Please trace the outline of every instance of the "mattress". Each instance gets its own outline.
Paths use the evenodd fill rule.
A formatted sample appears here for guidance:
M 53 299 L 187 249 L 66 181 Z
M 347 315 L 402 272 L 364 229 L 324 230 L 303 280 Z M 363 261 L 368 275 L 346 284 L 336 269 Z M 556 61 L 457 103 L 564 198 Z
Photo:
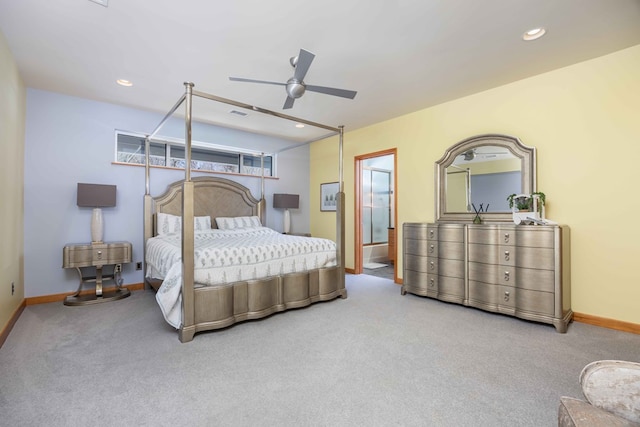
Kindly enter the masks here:
M 194 232 L 194 277 L 195 287 L 222 285 L 240 281 L 266 278 L 272 276 L 305 271 L 337 265 L 337 245 L 329 239 L 284 235 L 266 227 L 255 227 L 243 229 L 223 230 L 213 229 Z M 146 253 L 147 277 L 164 280 L 156 295 L 156 299 L 167 322 L 176 328 L 181 326 L 181 293 L 182 277 L 181 254 L 181 236 L 178 232 L 154 237 L 147 241 Z

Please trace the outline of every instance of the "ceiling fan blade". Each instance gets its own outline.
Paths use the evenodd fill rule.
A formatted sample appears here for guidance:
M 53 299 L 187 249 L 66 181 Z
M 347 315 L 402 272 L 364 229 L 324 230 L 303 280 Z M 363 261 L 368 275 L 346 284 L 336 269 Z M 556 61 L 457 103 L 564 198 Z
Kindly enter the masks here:
M 334 88 L 321 86 L 310 85 L 306 85 L 306 90 L 340 97 L 352 99 L 356 96 L 357 92 L 355 91 Z
M 268 81 L 251 79 L 235 77 L 229 77 L 229 80 L 233 81 L 246 82 L 254 83 L 269 84 L 284 86 L 286 86 L 286 83 Z
M 283 109 L 288 109 L 292 108 L 295 100 L 294 98 L 288 96 L 284 104 Z
M 314 54 L 304 49 L 300 49 L 300 53 L 299 53 L 297 62 L 295 68 L 294 74 L 294 78 L 300 81 L 303 81 L 315 56 Z

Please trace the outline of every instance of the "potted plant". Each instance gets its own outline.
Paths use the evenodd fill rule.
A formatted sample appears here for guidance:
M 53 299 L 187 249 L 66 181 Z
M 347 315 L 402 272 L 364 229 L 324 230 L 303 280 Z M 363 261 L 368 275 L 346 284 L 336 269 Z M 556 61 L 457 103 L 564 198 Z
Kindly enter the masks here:
M 545 205 L 546 200 L 546 196 L 545 193 L 541 192 L 536 192 L 532 193 L 532 196 L 537 196 L 538 200 L 538 212 L 542 214 L 543 212 L 543 208 Z
M 514 222 L 517 224 L 525 223 L 530 223 L 535 220 L 544 219 L 544 208 L 546 200 L 546 195 L 542 192 L 535 192 L 531 194 L 512 194 L 507 197 L 507 200 L 511 209 L 512 209 Z
M 509 208 L 513 209 L 514 205 L 517 211 L 524 212 L 531 210 L 532 198 L 528 195 L 522 194 L 516 195 L 518 194 L 512 194 L 507 197 L 507 201 L 509 202 Z

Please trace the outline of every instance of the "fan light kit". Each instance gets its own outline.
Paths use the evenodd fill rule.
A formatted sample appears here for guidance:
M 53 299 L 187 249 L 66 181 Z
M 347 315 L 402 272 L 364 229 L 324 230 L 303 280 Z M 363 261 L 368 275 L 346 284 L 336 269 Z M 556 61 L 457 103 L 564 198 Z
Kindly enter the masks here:
M 285 86 L 287 97 L 284 104 L 283 109 L 288 109 L 292 108 L 295 100 L 303 96 L 306 91 L 310 91 L 335 96 L 352 99 L 356 96 L 357 92 L 355 91 L 340 89 L 329 87 L 312 85 L 308 85 L 303 81 L 315 56 L 314 54 L 304 49 L 300 49 L 299 55 L 294 57 L 290 58 L 290 63 L 294 69 L 294 75 L 286 83 L 260 80 L 235 77 L 228 77 L 232 81 L 245 82 Z

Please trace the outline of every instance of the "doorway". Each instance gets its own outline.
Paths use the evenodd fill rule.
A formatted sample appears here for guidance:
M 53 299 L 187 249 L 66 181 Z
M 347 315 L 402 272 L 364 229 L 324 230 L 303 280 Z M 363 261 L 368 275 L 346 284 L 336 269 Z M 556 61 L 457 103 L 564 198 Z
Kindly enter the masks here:
M 396 247 L 395 243 L 397 202 L 396 155 L 396 148 L 357 156 L 355 160 L 356 193 L 355 243 L 355 274 L 367 274 L 390 279 L 395 282 L 397 277 L 396 264 Z

